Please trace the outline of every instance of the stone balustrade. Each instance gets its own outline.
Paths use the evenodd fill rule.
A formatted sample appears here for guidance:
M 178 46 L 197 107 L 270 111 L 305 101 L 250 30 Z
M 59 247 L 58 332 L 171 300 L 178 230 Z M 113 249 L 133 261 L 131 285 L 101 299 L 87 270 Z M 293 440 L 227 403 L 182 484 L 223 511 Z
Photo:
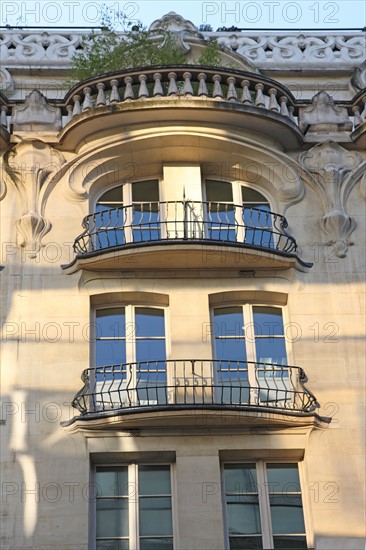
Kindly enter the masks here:
M 70 91 L 65 98 L 66 122 L 84 112 L 97 108 L 128 101 L 154 99 L 175 99 L 179 98 L 223 101 L 259 108 L 283 115 L 296 124 L 296 102 L 291 93 L 281 84 L 270 79 L 254 74 L 242 71 L 212 68 L 193 65 L 172 67 L 161 67 L 127 70 L 122 72 L 90 79 L 75 86 Z
M 138 69 L 129 69 L 86 80 L 77 84 L 68 92 L 63 100 L 48 101 L 49 105 L 60 109 L 63 128 L 78 115 L 93 111 L 97 114 L 99 109 L 109 107 L 117 104 L 144 101 L 152 102 L 156 100 L 162 101 L 181 100 L 192 100 L 214 106 L 214 101 L 227 102 L 230 110 L 236 105 L 245 107 L 254 114 L 259 112 L 276 113 L 283 116 L 288 123 L 297 125 L 304 131 L 303 113 L 313 104 L 309 101 L 297 101 L 289 90 L 282 84 L 266 77 L 244 71 L 189 65 L 179 66 L 153 67 Z M 362 126 L 366 119 L 366 91 L 362 90 L 350 101 L 334 101 L 329 97 L 335 110 L 343 109 L 352 131 Z M 22 102 L 8 99 L 5 95 L 0 93 L 0 125 L 11 132 L 15 110 L 27 103 L 27 99 Z M 324 112 L 324 124 L 329 115 Z

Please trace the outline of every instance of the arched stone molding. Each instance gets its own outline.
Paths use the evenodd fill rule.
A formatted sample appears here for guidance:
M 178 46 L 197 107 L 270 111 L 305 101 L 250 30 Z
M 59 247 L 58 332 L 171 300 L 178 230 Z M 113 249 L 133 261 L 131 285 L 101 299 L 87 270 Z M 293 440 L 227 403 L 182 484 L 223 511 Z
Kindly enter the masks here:
M 214 128 L 181 130 L 178 126 L 165 129 L 146 130 L 99 141 L 95 144 L 91 144 L 67 165 L 67 174 L 63 179 L 63 191 L 68 200 L 83 201 L 90 195 L 94 195 L 111 184 L 147 177 L 158 177 L 161 173 L 161 168 L 164 162 L 182 161 L 182 151 L 187 147 L 185 162 L 200 163 L 203 170 L 207 170 L 206 176 L 216 174 L 220 179 L 239 180 L 261 187 L 273 198 L 273 205 L 279 213 L 285 213 L 289 207 L 303 199 L 305 192 L 304 178 L 309 178 L 299 163 L 285 153 L 239 133 L 228 136 Z
M 320 191 L 323 200 L 324 214 L 320 222 L 321 228 L 330 240 L 326 243 L 335 246 L 335 250 L 338 257 L 345 257 L 349 246 L 355 243 L 349 238 L 356 226 L 356 221 L 346 212 L 347 199 L 356 182 L 361 178 L 365 170 L 366 163 L 360 153 L 348 151 L 336 143 L 329 141 L 315 146 L 308 151 L 300 155 L 300 161 L 306 170 L 311 174 L 314 188 Z
M 62 154 L 45 143 L 36 139 L 22 140 L 11 150 L 6 152 L 1 159 L 1 170 L 4 187 L 9 186 L 15 187 L 20 203 L 21 215 L 17 222 L 17 228 L 21 236 L 20 246 L 28 248 L 30 252 L 29 257 L 35 257 L 42 246 L 42 238 L 51 230 L 51 223 L 43 215 L 46 202 L 55 177 L 58 173 L 65 160 Z M 5 190 L 0 197 L 5 196 Z

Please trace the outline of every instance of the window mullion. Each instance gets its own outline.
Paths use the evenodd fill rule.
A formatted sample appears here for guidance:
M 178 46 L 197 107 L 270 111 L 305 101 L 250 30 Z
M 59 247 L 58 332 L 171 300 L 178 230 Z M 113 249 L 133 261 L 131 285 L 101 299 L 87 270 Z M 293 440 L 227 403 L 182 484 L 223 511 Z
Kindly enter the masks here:
M 257 470 L 259 493 L 259 503 L 261 520 L 263 543 L 263 548 L 268 549 L 274 549 L 273 542 L 271 520 L 270 506 L 267 479 L 265 467 L 265 463 L 261 460 L 257 465 Z
M 122 186 L 122 191 L 124 210 L 124 218 L 125 230 L 124 228 L 126 242 L 133 242 L 133 237 L 132 222 L 133 218 L 132 195 L 132 183 L 127 183 Z
M 250 401 L 252 405 L 258 403 L 258 384 L 256 372 L 256 358 L 255 347 L 254 330 L 253 323 L 252 306 L 249 304 L 243 304 L 243 312 L 245 331 L 245 342 L 247 358 L 248 378 L 250 389 Z M 253 330 L 248 331 L 248 327 L 253 327 Z
M 129 547 L 134 549 L 139 550 L 139 507 L 138 484 L 138 473 L 137 475 L 138 466 L 135 464 L 130 464 L 128 468 L 128 484 L 129 506 L 129 537 L 130 545 Z

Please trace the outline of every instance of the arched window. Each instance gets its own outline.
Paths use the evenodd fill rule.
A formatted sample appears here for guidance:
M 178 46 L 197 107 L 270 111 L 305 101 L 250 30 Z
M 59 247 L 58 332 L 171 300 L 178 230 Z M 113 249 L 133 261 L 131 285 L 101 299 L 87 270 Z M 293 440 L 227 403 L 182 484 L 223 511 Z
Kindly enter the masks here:
M 273 234 L 273 215 L 270 210 L 269 202 L 260 192 L 240 184 L 214 180 L 207 180 L 205 188 L 207 201 L 208 237 L 212 239 L 244 243 L 248 245 L 270 248 L 274 247 Z
M 160 236 L 159 205 L 159 180 L 147 180 L 145 181 L 138 181 L 117 186 L 107 191 L 100 196 L 96 204 L 94 220 L 95 228 L 95 247 L 101 249 L 136 242 L 159 240 Z

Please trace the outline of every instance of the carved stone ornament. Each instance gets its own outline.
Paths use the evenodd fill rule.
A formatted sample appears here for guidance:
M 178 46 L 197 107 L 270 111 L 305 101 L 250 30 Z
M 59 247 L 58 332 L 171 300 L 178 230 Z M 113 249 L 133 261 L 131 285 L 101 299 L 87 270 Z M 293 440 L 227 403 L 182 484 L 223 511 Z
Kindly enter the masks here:
M 334 142 L 327 142 L 317 145 L 308 151 L 300 155 L 300 162 L 308 172 L 314 175 L 316 186 L 322 190 L 325 214 L 321 220 L 321 228 L 330 239 L 327 244 L 335 246 L 335 251 L 338 257 L 345 257 L 349 246 L 355 243 L 349 238 L 355 228 L 356 223 L 352 217 L 347 214 L 346 209 L 347 200 L 351 190 L 362 175 L 363 159 L 359 153 L 348 151 Z
M 149 28 L 149 31 L 160 30 L 164 29 L 173 32 L 179 32 L 183 30 L 187 31 L 196 32 L 198 31 L 197 27 L 190 21 L 185 19 L 181 16 L 174 12 L 169 12 L 160 19 L 153 21 Z
M 348 116 L 348 113 L 346 108 L 336 106 L 332 97 L 326 91 L 321 91 L 313 97 L 311 106 L 299 109 L 299 124 L 300 128 L 304 133 L 311 132 L 319 132 L 352 131 L 352 123 Z
M 351 81 L 352 86 L 358 91 L 359 91 L 363 90 L 366 86 L 366 59 L 360 66 L 356 68 L 353 74 Z
M 26 98 L 23 105 L 15 105 L 13 108 L 13 114 L 10 122 L 13 127 L 13 131 L 26 131 L 57 132 L 62 129 L 61 111 L 59 108 L 48 105 L 46 97 L 37 90 L 33 90 Z
M 15 86 L 14 82 L 8 70 L 1 66 L 0 71 L 0 92 L 10 94 L 14 92 Z
M 20 202 L 22 215 L 17 221 L 17 228 L 21 237 L 20 246 L 25 247 L 30 251 L 29 257 L 35 257 L 42 245 L 41 240 L 51 227 L 51 223 L 43 216 L 44 208 L 52 179 L 52 175 L 58 173 L 65 160 L 62 154 L 43 142 L 36 140 L 24 140 L 18 144 L 11 150 L 6 152 L 1 159 L 1 170 L 4 183 L 14 186 L 18 194 Z

